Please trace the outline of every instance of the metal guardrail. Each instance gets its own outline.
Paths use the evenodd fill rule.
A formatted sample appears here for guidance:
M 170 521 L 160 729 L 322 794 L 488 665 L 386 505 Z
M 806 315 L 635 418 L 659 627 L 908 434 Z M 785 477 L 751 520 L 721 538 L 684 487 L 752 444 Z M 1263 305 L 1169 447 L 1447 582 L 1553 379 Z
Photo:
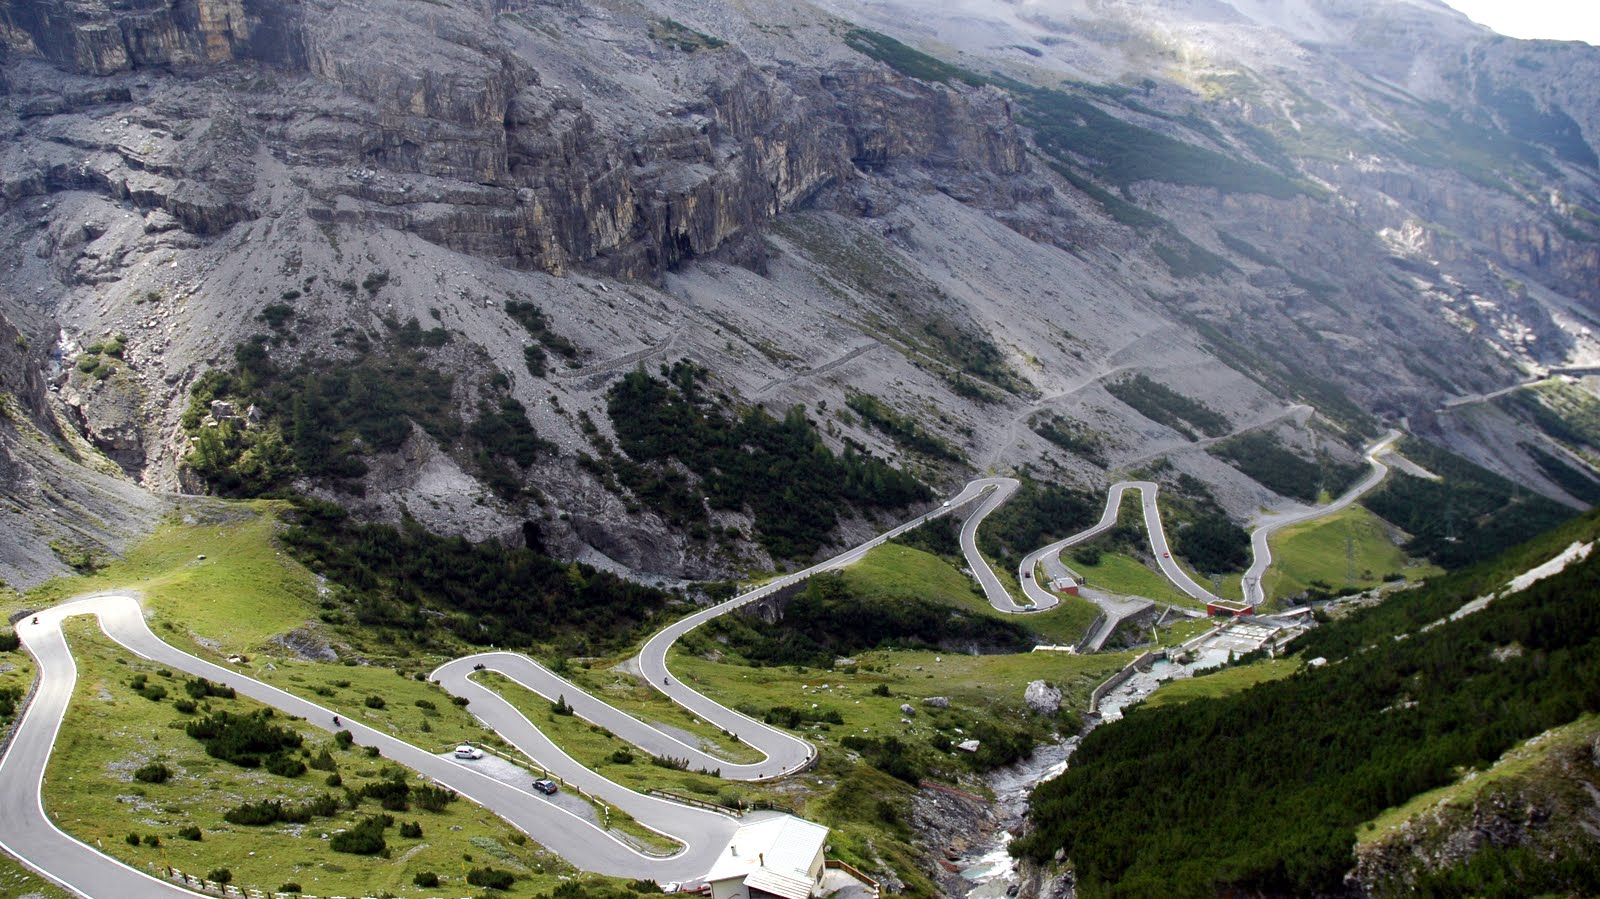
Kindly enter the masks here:
M 650 795 L 693 807 L 724 814 L 736 818 L 742 816 L 746 810 L 778 811 L 793 816 L 800 815 L 794 808 L 766 800 L 759 800 L 738 808 L 734 808 L 667 790 L 653 788 L 647 791 Z

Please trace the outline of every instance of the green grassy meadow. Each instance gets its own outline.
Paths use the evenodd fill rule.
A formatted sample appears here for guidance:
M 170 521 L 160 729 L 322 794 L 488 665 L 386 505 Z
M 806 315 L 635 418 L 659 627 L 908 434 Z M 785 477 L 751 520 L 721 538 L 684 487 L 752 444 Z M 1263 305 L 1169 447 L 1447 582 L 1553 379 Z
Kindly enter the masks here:
M 71 894 L 37 874 L 6 854 L 0 852 L 0 896 L 45 899 L 70 899 Z
M 329 748 L 343 782 L 336 789 L 324 783 L 325 773 L 314 769 L 291 779 L 213 759 L 181 729 L 194 716 L 174 708 L 184 678 L 124 652 L 88 620 L 70 622 L 67 627 L 80 678 L 46 776 L 45 804 L 62 828 L 142 871 L 172 866 L 199 875 L 221 867 L 231 871 L 236 885 L 272 890 L 290 881 L 317 895 L 437 895 L 441 889 L 465 890 L 464 869 L 485 864 L 516 872 L 525 881 L 519 889 L 549 889 L 572 869 L 487 811 L 463 799 L 437 813 L 416 809 L 392 813 L 398 822 L 417 821 L 422 827 L 421 838 L 401 838 L 396 827 L 385 832 L 392 858 L 378 864 L 370 857 L 333 852 L 323 837 L 380 811 L 376 800 L 364 800 L 356 811 L 342 806 L 333 818 L 318 817 L 303 825 L 238 826 L 224 821 L 223 812 L 242 803 L 273 799 L 296 803 L 327 793 L 343 798 L 344 789 L 379 780 L 392 765 L 359 749 L 340 751 L 326 732 L 291 718 L 275 715 L 274 722 L 302 733 L 306 754 Z M 159 760 L 174 772 L 166 783 L 140 783 L 131 776 L 134 768 Z M 136 673 L 168 688 L 169 698 L 151 702 L 128 685 Z M 212 699 L 205 701 L 215 709 L 246 715 L 265 707 L 248 699 Z M 411 885 L 414 875 L 433 870 L 448 887 L 425 890 Z M 201 841 L 180 838 L 177 831 L 186 825 L 200 828 Z M 128 845 L 129 833 L 158 838 L 158 844 Z
M 1231 667 L 1205 675 L 1174 680 L 1166 682 L 1141 704 L 1146 707 L 1152 708 L 1199 699 L 1222 697 L 1246 690 L 1255 685 L 1289 676 L 1302 667 L 1299 658 L 1286 659 L 1270 659 L 1242 666 Z
M 1132 556 L 1117 552 L 1102 552 L 1096 565 L 1087 565 L 1072 558 L 1069 549 L 1063 556 L 1068 567 L 1080 574 L 1088 587 L 1107 593 L 1148 598 L 1159 602 L 1188 607 L 1200 607 L 1196 601 L 1176 589 L 1164 575 Z
M 266 640 L 317 620 L 317 577 L 281 550 L 272 537 L 281 526 L 275 514 L 280 505 L 264 501 L 245 503 L 194 500 L 121 558 L 91 574 L 56 579 L 27 592 L 31 603 L 41 605 L 96 591 L 122 590 L 137 592 L 148 610 L 172 628 L 161 631 L 164 639 L 182 638 L 206 654 L 224 655 L 256 651 Z
M 1348 586 L 1366 588 L 1379 585 L 1397 573 L 1410 580 L 1420 580 L 1443 572 L 1439 567 L 1410 559 L 1390 537 L 1390 526 L 1364 506 L 1354 504 L 1335 513 L 1278 531 L 1270 540 L 1274 560 L 1263 579 L 1268 598 L 1288 597 L 1304 592 L 1319 581 L 1335 590 Z M 1347 539 L 1350 554 L 1347 558 Z
M 1020 624 L 1037 634 L 1045 644 L 1071 644 L 1077 642 L 1098 613 L 1092 603 L 1078 597 L 1064 597 L 1061 605 L 1047 611 L 1018 616 L 997 612 L 989 604 L 972 578 L 941 557 L 916 549 L 895 544 L 885 544 L 874 549 L 858 562 L 844 569 L 842 573 L 845 583 L 852 594 L 868 598 L 927 600 Z M 1012 572 L 1003 581 L 1013 586 L 1017 583 Z
M 592 660 L 589 667 L 573 664 L 562 676 L 616 707 L 654 726 L 687 732 L 700 740 L 700 748 L 708 753 L 735 763 L 753 762 L 761 758 L 761 753 L 746 744 L 733 742 L 718 728 L 700 719 L 662 693 L 648 685 L 638 676 L 620 668 L 626 658 Z
M 668 658 L 671 670 L 707 696 L 746 712 L 799 703 L 841 713 L 843 725 L 806 725 L 799 732 L 825 748 L 837 733 L 917 735 L 922 724 L 915 719 L 905 725 L 900 707 L 905 702 L 917 707 L 926 697 L 942 696 L 981 715 L 1022 715 L 1022 695 L 1029 681 L 1045 679 L 1067 693 L 1067 709 L 1082 712 L 1092 689 L 1131 659 L 1127 653 L 1080 656 L 1057 651 L 1006 655 L 965 655 L 927 651 L 876 651 L 857 655 L 857 670 L 822 670 L 795 666 L 756 668 L 710 661 L 676 646 Z M 887 687 L 888 696 L 873 692 L 880 686 Z

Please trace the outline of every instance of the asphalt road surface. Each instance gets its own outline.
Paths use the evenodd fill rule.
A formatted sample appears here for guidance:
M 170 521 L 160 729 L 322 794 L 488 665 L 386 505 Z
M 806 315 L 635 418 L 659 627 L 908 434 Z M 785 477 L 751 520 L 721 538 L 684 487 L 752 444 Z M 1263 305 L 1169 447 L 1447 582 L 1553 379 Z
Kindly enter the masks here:
M 614 876 L 667 882 L 699 879 L 709 870 L 739 825 L 730 817 L 634 792 L 595 773 L 567 755 L 506 700 L 470 678 L 476 664 L 491 668 L 544 695 L 564 696 L 578 714 L 630 740 L 647 752 L 689 759 L 692 767 L 720 768 L 723 778 L 753 780 L 782 776 L 805 767 L 816 754 L 811 744 L 711 701 L 670 675 L 664 662 L 671 643 L 696 626 L 820 572 L 849 565 L 880 544 L 931 519 L 959 510 L 992 489 L 994 481 L 974 481 L 950 501 L 826 562 L 786 576 L 673 624 L 648 641 L 638 661 L 649 683 L 703 719 L 735 734 L 767 756 L 761 763 L 738 765 L 719 760 L 594 698 L 526 657 L 511 653 L 491 653 L 454 660 L 432 675 L 449 693 L 469 698 L 471 712 L 514 746 L 564 782 L 629 813 L 638 823 L 682 842 L 683 848 L 667 857 L 645 855 L 609 835 L 598 826 L 538 794 L 475 770 L 472 762 L 438 755 L 363 724 L 346 713 L 335 726 L 333 710 L 182 651 L 158 639 L 148 628 L 136 598 L 118 594 L 91 595 L 55 606 L 17 624 L 17 633 L 38 664 L 38 685 L 0 765 L 0 847 L 64 888 L 92 899 L 172 899 L 196 895 L 108 857 L 57 828 L 42 807 L 44 773 L 78 676 L 61 627 L 65 618 L 94 614 L 109 637 L 136 655 L 213 681 L 327 731 L 350 730 L 359 746 L 376 746 L 384 756 L 490 810 L 578 868 Z
M 1110 487 L 1102 517 L 1094 526 L 1032 552 L 1019 563 L 1017 578 L 1028 605 L 1019 605 L 977 548 L 976 533 L 984 518 L 1013 494 L 1019 483 L 1009 478 L 988 479 L 998 486 L 994 493 L 970 514 L 961 531 L 961 547 L 965 560 L 977 578 L 990 604 L 999 611 L 1013 613 L 1044 611 L 1059 604 L 1059 598 L 1036 582 L 1034 571 L 1041 561 L 1049 571 L 1063 550 L 1098 536 L 1116 525 L 1123 496 L 1128 489 L 1140 491 L 1141 508 L 1152 552 L 1162 573 L 1184 594 L 1202 602 L 1213 602 L 1219 598 L 1194 580 L 1173 558 L 1158 507 L 1159 485 L 1146 481 L 1122 481 Z M 1265 601 L 1260 579 L 1272 561 L 1269 543 L 1270 535 L 1283 528 L 1343 510 L 1379 484 L 1387 476 L 1388 468 L 1378 457 L 1389 452 L 1400 433 L 1392 429 L 1364 452 L 1371 469 L 1367 477 L 1333 502 L 1322 506 L 1265 516 L 1258 520 L 1251 535 L 1253 562 L 1243 577 L 1245 602 L 1252 607 Z M 1124 612 L 1110 596 L 1086 595 L 1110 616 Z
M 976 532 L 983 519 L 1015 491 L 1018 482 L 1010 479 L 992 479 L 1009 484 L 1009 489 L 999 490 L 969 516 L 961 532 L 961 548 L 968 566 L 975 574 L 990 605 L 1001 612 L 1020 613 L 1047 610 L 1059 604 L 1059 598 L 1036 583 L 1033 574 L 1036 563 L 1047 557 L 1056 558 L 1063 549 L 1094 538 L 1115 526 L 1125 490 L 1137 490 L 1141 494 L 1142 511 L 1153 552 L 1163 573 L 1183 592 L 1202 601 L 1213 598 L 1211 593 L 1192 580 L 1170 556 L 1170 551 L 1157 504 L 1158 484 L 1145 481 L 1125 481 L 1114 484 L 1109 490 L 1102 518 L 1092 527 L 1030 553 L 1019 565 L 1017 576 L 1031 609 L 1018 604 L 977 548 Z
M 667 651 L 678 638 L 704 623 L 820 573 L 849 565 L 884 543 L 929 520 L 973 506 L 960 531 L 961 550 L 990 603 L 1001 611 L 1019 613 L 1049 609 L 1060 601 L 1033 581 L 1034 565 L 1114 527 L 1125 490 L 1138 490 L 1151 549 L 1162 571 L 1180 590 L 1201 601 L 1215 598 L 1173 561 L 1157 505 L 1158 486 L 1150 482 L 1121 482 L 1110 487 L 1102 519 L 1095 526 L 1029 554 L 1018 571 L 1030 608 L 1019 606 L 976 547 L 976 530 L 985 518 L 1013 495 L 1020 483 L 1011 478 L 981 478 L 944 504 L 829 560 L 772 581 L 675 622 L 652 637 L 639 653 L 638 665 L 647 682 L 687 710 L 764 753 L 763 761 L 739 765 L 718 759 L 595 698 L 524 656 L 497 651 L 447 662 L 432 675 L 450 693 L 468 698 L 472 712 L 519 750 L 565 782 L 628 813 L 641 824 L 682 842 L 682 849 L 667 857 L 646 855 L 617 840 L 596 825 L 533 792 L 474 770 L 472 762 L 443 757 L 345 717 L 337 727 L 330 709 L 172 647 L 152 634 L 134 597 L 115 594 L 89 596 L 58 605 L 18 624 L 18 634 L 39 665 L 38 684 L 0 766 L 0 846 L 64 888 L 94 899 L 193 897 L 192 893 L 116 861 L 59 830 L 43 809 L 41 794 L 45 770 L 78 676 L 60 625 L 68 617 L 94 614 L 109 637 L 141 657 L 233 687 L 240 693 L 325 730 L 349 729 L 358 744 L 377 747 L 381 753 L 494 812 L 579 868 L 619 877 L 675 881 L 697 879 L 708 871 L 738 826 L 733 818 L 637 793 L 602 777 L 567 755 L 510 703 L 470 677 L 478 664 L 496 671 L 549 699 L 564 697 L 578 715 L 617 734 L 648 753 L 688 759 L 691 767 L 717 769 L 729 779 L 765 780 L 802 770 L 816 755 L 810 743 L 712 701 L 673 676 L 666 666 Z M 1376 457 L 1388 451 L 1398 433 L 1393 431 L 1366 452 L 1373 473 L 1333 504 L 1263 519 L 1252 536 L 1255 559 L 1246 577 L 1247 602 L 1261 602 L 1260 577 L 1272 560 L 1266 538 L 1280 528 L 1342 509 L 1380 482 L 1388 470 Z
M 1252 607 L 1259 605 L 1265 600 L 1262 578 L 1272 559 L 1269 543 L 1270 536 L 1282 528 L 1334 513 L 1347 507 L 1374 488 L 1387 476 L 1389 469 L 1379 458 L 1391 451 L 1394 443 L 1400 435 L 1399 431 L 1392 429 L 1365 451 L 1364 456 L 1371 469 L 1368 475 L 1344 494 L 1329 504 L 1299 511 L 1275 514 L 1260 518 L 1251 536 L 1253 556 L 1252 564 L 1243 577 L 1244 601 Z
M 126 595 L 98 595 L 69 602 L 38 613 L 38 625 L 24 619 L 17 631 L 39 664 L 39 688 L 0 767 L 0 845 L 61 885 L 95 899 L 138 897 L 194 896 L 115 861 L 58 830 L 43 813 L 40 795 L 44 770 L 76 679 L 76 669 L 59 625 L 66 617 L 95 614 L 108 636 L 137 655 L 181 671 L 233 687 L 238 692 L 327 731 L 348 729 L 358 745 L 378 747 L 384 757 L 403 765 L 487 808 L 579 868 L 621 877 L 674 881 L 698 878 L 709 869 L 738 826 L 730 817 L 638 794 L 607 781 L 560 751 L 521 714 L 491 691 L 472 682 L 446 684 L 472 699 L 472 711 L 513 744 L 563 779 L 627 811 L 646 826 L 668 833 L 687 845 L 668 859 L 647 856 L 620 842 L 589 821 L 543 800 L 531 787 L 517 788 L 473 769 L 471 763 L 443 757 L 372 728 L 345 714 L 339 727 L 333 724 L 333 711 L 228 668 L 185 653 L 160 640 L 148 629 L 137 601 Z

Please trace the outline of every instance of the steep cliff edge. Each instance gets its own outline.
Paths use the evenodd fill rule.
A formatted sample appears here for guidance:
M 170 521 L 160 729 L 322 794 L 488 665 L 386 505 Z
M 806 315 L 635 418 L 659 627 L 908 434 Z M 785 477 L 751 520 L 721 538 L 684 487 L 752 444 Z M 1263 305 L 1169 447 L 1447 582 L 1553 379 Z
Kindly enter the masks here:
M 139 0 L 130 3 L 95 0 L 83 3 L 37 2 L 8 0 L 0 8 L 8 52 L 17 56 L 37 56 L 68 70 L 84 74 L 105 75 L 139 69 L 194 66 L 248 60 L 292 69 L 304 65 L 302 4 L 297 0 Z
M 14 588 L 29 587 L 51 576 L 89 570 L 151 529 L 169 506 L 168 502 L 128 481 L 119 470 L 70 428 L 62 426 L 43 375 L 49 364 L 47 351 L 34 346 L 0 314 L 0 453 L 0 568 L 0 584 Z
M 1600 350 L 1585 327 L 1591 257 L 1581 159 L 1513 154 L 1489 166 L 1518 188 L 1486 187 L 1434 157 L 1361 157 L 1293 137 L 1284 121 L 1306 122 L 1313 137 L 1352 117 L 1364 128 L 1394 112 L 1374 97 L 1395 93 L 1340 68 L 1307 83 L 1329 99 L 1298 98 L 1278 79 L 1224 95 L 1222 66 L 1200 76 L 1153 67 L 1149 86 L 1073 84 L 1001 60 L 949 71 L 810 5 L 357 0 L 274 3 L 152 0 L 128 4 L 0 1 L 6 93 L 0 111 L 0 234 L 21 252 L 0 277 L 2 308 L 32 342 L 62 360 L 51 379 L 67 420 L 134 479 L 157 490 L 205 489 L 183 463 L 195 430 L 183 422 L 191 387 L 251 345 L 285 372 L 308 360 L 350 365 L 405 341 L 445 380 L 467 436 L 439 427 L 364 456 L 361 490 L 329 495 L 391 521 L 409 513 L 448 533 L 515 540 L 536 519 L 554 550 L 665 576 L 709 577 L 773 561 L 747 543 L 706 544 L 594 469 L 614 433 L 606 393 L 624 372 L 692 358 L 735 403 L 777 411 L 804 403 L 830 448 L 863 447 L 945 487 L 974 466 L 1036 466 L 1056 477 L 1096 485 L 1119 463 L 1173 454 L 1174 469 L 1213 482 L 1219 503 L 1239 517 L 1280 499 L 1104 389 L 1105 382 L 1139 370 L 1214 408 L 1238 430 L 1274 423 L 1301 401 L 1322 412 L 1296 445 L 1348 459 L 1377 416 L 1423 422 L 1445 397 L 1497 388 L 1527 368 Z M 486 483 L 474 429 L 484 398 L 516 402 L 542 445 Z M 844 408 L 862 392 L 936 432 L 951 448 L 935 459 Z M 1037 62 L 1064 45 L 1131 48 L 1138 42 L 1065 23 L 1033 23 Z M 1096 453 L 1065 452 L 1029 426 L 1038 414 L 1065 415 L 1099 435 Z M 1568 189 L 1567 233 L 1530 201 L 1542 165 Z M 716 533 L 748 533 L 748 513 L 714 511 Z M 1582 90 L 1568 86 L 1555 101 L 1588 128 Z M 855 516 L 832 537 L 842 542 L 875 526 Z M 537 329 L 510 311 L 536 306 Z M 1298 72 L 1323 58 L 1302 47 Z
M 1596 840 L 1600 835 L 1600 726 L 1590 717 L 1546 733 L 1513 750 L 1486 771 L 1472 772 L 1458 784 L 1424 795 L 1374 821 L 1362 835 L 1356 851 L 1357 865 L 1346 881 L 1371 896 L 1413 895 L 1419 892 L 1462 892 L 1509 888 L 1520 893 L 1587 893 L 1596 889 Z

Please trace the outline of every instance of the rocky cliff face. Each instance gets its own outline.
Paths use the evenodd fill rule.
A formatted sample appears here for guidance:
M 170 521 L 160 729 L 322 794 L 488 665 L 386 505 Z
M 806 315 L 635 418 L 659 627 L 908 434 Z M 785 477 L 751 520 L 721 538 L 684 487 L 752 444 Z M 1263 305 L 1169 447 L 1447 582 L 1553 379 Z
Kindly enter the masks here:
M 0 529 L 0 586 L 16 587 L 91 565 L 148 532 L 168 506 L 167 501 L 129 483 L 74 430 L 60 422 L 48 388 L 49 349 L 32 343 L 0 314 L 0 494 L 5 500 L 6 526 Z
M 138 0 L 132 2 L 36 3 L 29 0 L 9 0 L 0 6 L 0 23 L 4 28 L 8 53 L 18 56 L 37 56 L 69 70 L 82 74 L 105 75 L 139 69 L 195 66 L 249 60 L 291 69 L 303 65 L 305 54 L 302 38 L 302 8 L 299 0 Z
M 735 244 L 736 258 L 758 259 L 760 226 L 863 167 L 905 161 L 950 171 L 1016 175 L 1028 169 L 1022 142 L 1000 95 L 965 95 L 870 68 L 839 72 L 792 68 L 762 71 L 742 52 L 695 32 L 663 38 L 647 16 L 576 15 L 562 23 L 562 8 L 531 5 L 519 12 L 469 4 L 421 9 L 406 2 L 284 4 L 151 2 L 140 7 L 18 2 L 2 7 L 10 55 L 39 58 L 77 73 L 104 76 L 155 69 L 181 71 L 230 63 L 260 63 L 273 83 L 235 82 L 227 105 L 199 136 L 203 151 L 142 141 L 138 148 L 76 134 L 78 148 L 100 151 L 93 163 L 74 156 L 8 180 L 12 199 L 67 189 L 101 190 L 174 215 L 189 233 L 212 234 L 257 213 L 246 200 L 258 148 L 275 155 L 307 186 L 312 219 L 325 223 L 372 223 L 407 231 L 461 252 L 515 266 L 565 273 L 575 265 L 625 278 L 656 279 L 678 263 Z M 671 96 L 631 96 L 619 81 L 586 100 L 581 85 L 544 79 L 540 61 L 574 55 L 558 29 L 568 25 L 617 33 L 623 54 L 655 60 L 695 87 Z M 36 98 L 21 111 L 36 119 L 84 111 L 102 101 L 139 103 L 122 78 L 116 86 Z M 185 198 L 176 175 L 228 168 L 233 177 L 205 178 L 204 197 Z
M 27 337 L 71 367 L 93 344 L 124 334 L 125 357 L 105 378 L 54 375 L 51 405 L 131 476 L 156 489 L 178 489 L 186 441 L 177 425 L 189 385 L 251 335 L 264 335 L 274 359 L 343 358 L 412 316 L 451 337 L 431 361 L 457 378 L 459 404 L 475 405 L 479 378 L 500 376 L 555 450 L 524 474 L 545 505 L 477 501 L 459 449 L 417 437 L 404 459 L 374 460 L 365 512 L 422 515 L 448 531 L 515 540 L 531 515 L 557 550 L 660 574 L 706 576 L 766 560 L 698 549 L 574 464 L 595 446 L 576 413 L 586 412 L 606 438 L 605 389 L 624 370 L 690 356 L 715 371 L 722 389 L 745 401 L 841 409 L 848 390 L 866 390 L 939 427 L 974 463 L 1043 466 L 1058 477 L 1098 482 L 1108 465 L 1174 453 L 1179 469 L 1214 482 L 1223 504 L 1242 514 L 1276 498 L 1103 391 L 1102 379 L 1140 369 L 1219 409 L 1240 429 L 1278 421 L 1293 401 L 1421 419 L 1446 396 L 1500 387 L 1522 366 L 1600 354 L 1585 326 L 1600 263 L 1591 221 L 1594 92 L 1580 85 L 1593 60 L 1579 52 L 1488 41 L 1468 25 L 1417 38 L 1405 28 L 1426 2 L 1387 20 L 1326 2 L 1302 34 L 1211 6 L 1204 15 L 1111 3 L 1118 25 L 975 4 L 958 20 L 937 4 L 833 5 L 840 15 L 955 47 L 972 70 L 1059 87 L 1062 77 L 1132 83 L 1083 93 L 1113 119 L 1237 161 L 1274 166 L 1301 187 L 1291 193 L 1220 190 L 1161 173 L 1117 184 L 1092 145 L 1060 159 L 1043 153 L 1014 88 L 907 74 L 852 48 L 851 23 L 809 5 L 370 0 L 136 0 L 130 3 L 0 0 L 0 128 L 0 234 L 21 253 L 0 276 L 0 304 Z M 539 304 L 574 353 L 542 376 L 523 365 L 527 336 L 504 316 L 508 299 Z M 1396 138 L 1448 135 L 1455 123 L 1505 136 L 1534 121 L 1537 134 L 1487 161 Z M 1101 459 L 1060 452 L 1027 427 L 1038 413 L 1069 415 L 1103 435 Z M 952 479 L 860 421 L 819 414 L 835 446 L 847 439 Z M 1009 376 L 974 383 L 972 341 L 988 345 Z M 1404 85 L 1390 84 L 1399 49 L 1426 57 Z M 1481 41 L 1468 75 L 1442 48 Z M 1362 28 L 1370 55 L 1344 52 Z

